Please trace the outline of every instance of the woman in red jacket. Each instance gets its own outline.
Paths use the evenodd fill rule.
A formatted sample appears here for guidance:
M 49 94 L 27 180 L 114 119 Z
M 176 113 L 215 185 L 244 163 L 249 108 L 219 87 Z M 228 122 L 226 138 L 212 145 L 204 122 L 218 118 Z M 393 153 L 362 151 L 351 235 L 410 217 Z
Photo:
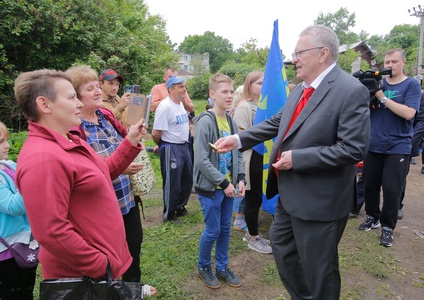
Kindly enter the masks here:
M 39 257 L 44 279 L 83 277 L 88 276 L 95 279 L 105 278 L 107 263 L 111 266 L 113 278 L 120 278 L 130 265 L 132 261 L 125 238 L 125 231 L 122 217 L 112 184 L 112 180 L 118 177 L 124 171 L 137 155 L 140 150 L 139 142 L 146 133 L 142 120 L 130 128 L 128 134 L 117 149 L 115 153 L 106 159 L 101 158 L 83 139 L 69 133 L 71 128 L 80 124 L 81 109 L 83 105 L 78 99 L 69 77 L 63 72 L 51 70 L 38 70 L 20 74 L 15 81 L 15 96 L 19 106 L 29 121 L 29 130 L 28 137 L 21 150 L 18 160 L 17 177 L 17 185 L 23 197 L 33 234 L 40 244 L 41 248 Z

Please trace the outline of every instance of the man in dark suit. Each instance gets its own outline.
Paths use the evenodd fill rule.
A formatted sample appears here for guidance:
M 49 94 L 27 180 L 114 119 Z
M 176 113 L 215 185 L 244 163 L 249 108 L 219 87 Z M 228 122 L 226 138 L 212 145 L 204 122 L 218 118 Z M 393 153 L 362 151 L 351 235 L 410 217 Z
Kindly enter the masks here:
M 263 141 L 276 137 L 270 157 L 267 190 L 267 197 L 270 198 L 279 192 L 280 196 L 270 231 L 270 236 L 274 256 L 281 280 L 293 299 L 340 299 L 340 276 L 338 262 L 338 245 L 347 222 L 349 214 L 355 201 L 356 163 L 362 160 L 367 150 L 370 130 L 369 111 L 369 91 L 359 81 L 342 70 L 337 65 L 339 42 L 335 33 L 327 27 L 317 25 L 306 28 L 300 35 L 293 56 L 297 77 L 305 81 L 296 86 L 290 94 L 284 108 L 270 119 L 235 135 L 220 139 L 215 144 L 222 153 L 238 147 L 243 151 Z M 298 102 L 302 102 L 303 90 L 311 87 L 315 89 L 312 95 L 296 118 Z

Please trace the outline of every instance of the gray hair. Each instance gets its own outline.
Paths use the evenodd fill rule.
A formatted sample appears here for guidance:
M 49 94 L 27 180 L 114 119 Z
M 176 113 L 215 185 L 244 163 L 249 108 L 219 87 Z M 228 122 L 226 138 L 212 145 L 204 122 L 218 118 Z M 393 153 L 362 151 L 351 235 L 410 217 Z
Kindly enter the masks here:
M 338 57 L 339 45 L 339 41 L 337 36 L 335 32 L 330 28 L 326 26 L 320 25 L 311 25 L 302 31 L 299 36 L 300 37 L 307 35 L 311 35 L 311 41 L 312 45 L 317 47 L 322 46 L 326 46 L 329 50 L 329 59 L 332 64 L 337 61 Z

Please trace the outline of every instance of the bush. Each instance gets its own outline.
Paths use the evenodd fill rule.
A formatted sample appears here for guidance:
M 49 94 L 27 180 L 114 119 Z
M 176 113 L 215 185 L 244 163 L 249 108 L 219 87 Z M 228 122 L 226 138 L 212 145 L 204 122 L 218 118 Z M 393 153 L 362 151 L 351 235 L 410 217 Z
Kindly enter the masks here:
M 10 145 L 9 154 L 8 159 L 16 162 L 17 160 L 18 155 L 27 137 L 27 132 L 25 131 L 18 132 L 16 133 L 11 131 L 10 134 L 8 141 Z
M 192 99 L 208 99 L 209 97 L 209 80 L 212 75 L 209 73 L 205 73 L 205 74 L 193 77 L 193 78 L 187 81 L 187 87 L 188 93 Z

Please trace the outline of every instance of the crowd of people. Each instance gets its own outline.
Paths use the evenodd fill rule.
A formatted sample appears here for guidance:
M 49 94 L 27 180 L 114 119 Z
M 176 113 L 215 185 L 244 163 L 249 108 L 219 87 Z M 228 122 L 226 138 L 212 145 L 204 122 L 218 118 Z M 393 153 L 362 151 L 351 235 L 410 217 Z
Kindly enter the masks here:
M 208 103 L 204 112 L 194 118 L 194 106 L 187 92 L 186 79 L 178 76 L 174 67 L 164 71 L 164 82 L 153 87 L 151 109 L 154 114 L 152 138 L 157 145 L 153 151 L 159 155 L 163 186 L 163 221 L 178 224 L 189 212 L 186 207 L 191 193 L 196 193 L 204 216 L 205 228 L 200 238 L 197 263 L 199 276 L 207 287 L 217 289 L 222 281 L 235 289 L 242 285 L 240 278 L 228 266 L 231 227 L 243 231 L 248 248 L 263 254 L 273 254 L 280 278 L 293 299 L 339 299 L 341 286 L 338 256 L 338 246 L 351 212 L 357 212 L 357 164 L 363 161 L 362 180 L 366 219 L 358 228 L 365 231 L 382 227 L 379 243 L 387 247 L 392 246 L 397 221 L 400 217 L 411 158 L 419 155 L 419 144 L 422 140 L 422 106 L 424 97 L 418 82 L 404 75 L 405 53 L 402 49 L 391 49 L 385 54 L 384 67 L 392 69 L 392 75 L 384 78 L 382 89 L 376 92 L 377 106 L 370 109 L 368 89 L 337 65 L 339 41 L 334 31 L 325 26 L 313 25 L 301 31 L 292 57 L 297 77 L 304 82 L 291 87 L 285 106 L 269 119 L 254 125 L 264 75 L 263 71 L 252 71 L 247 75 L 236 102 L 233 79 L 219 72 L 210 78 Z M 130 176 L 143 170 L 143 165 L 133 162 L 140 151 L 146 151 L 143 140 L 147 130 L 143 119 L 131 126 L 127 121 L 130 94 L 116 95 L 125 79 L 112 69 L 107 69 L 99 74 L 89 66 L 74 66 L 63 72 L 45 69 L 22 73 L 16 79 L 14 88 L 17 104 L 28 120 L 28 135 L 16 163 L 8 159 L 8 129 L 0 122 L 0 235 L 9 243 L 28 243 L 33 235 L 41 246 L 39 257 L 43 279 L 91 277 L 96 280 L 105 279 L 107 265 L 111 267 L 112 276 L 130 282 L 141 282 L 140 258 L 143 233 L 139 204 L 141 196 L 134 193 Z M 0 299 L 32 299 L 37 267 L 22 270 L 16 263 L 9 249 L 0 242 Z M 259 143 L 275 138 L 270 156 L 266 192 L 268 198 L 279 195 L 268 241 L 259 232 L 258 220 L 262 199 L 263 169 L 264 157 L 250 149 Z M 154 296 L 158 289 L 144 283 L 142 290 L 143 296 Z M 211 271 L 213 251 L 215 255 L 215 272 Z M 383 190 L 383 204 L 380 210 L 380 191 Z

